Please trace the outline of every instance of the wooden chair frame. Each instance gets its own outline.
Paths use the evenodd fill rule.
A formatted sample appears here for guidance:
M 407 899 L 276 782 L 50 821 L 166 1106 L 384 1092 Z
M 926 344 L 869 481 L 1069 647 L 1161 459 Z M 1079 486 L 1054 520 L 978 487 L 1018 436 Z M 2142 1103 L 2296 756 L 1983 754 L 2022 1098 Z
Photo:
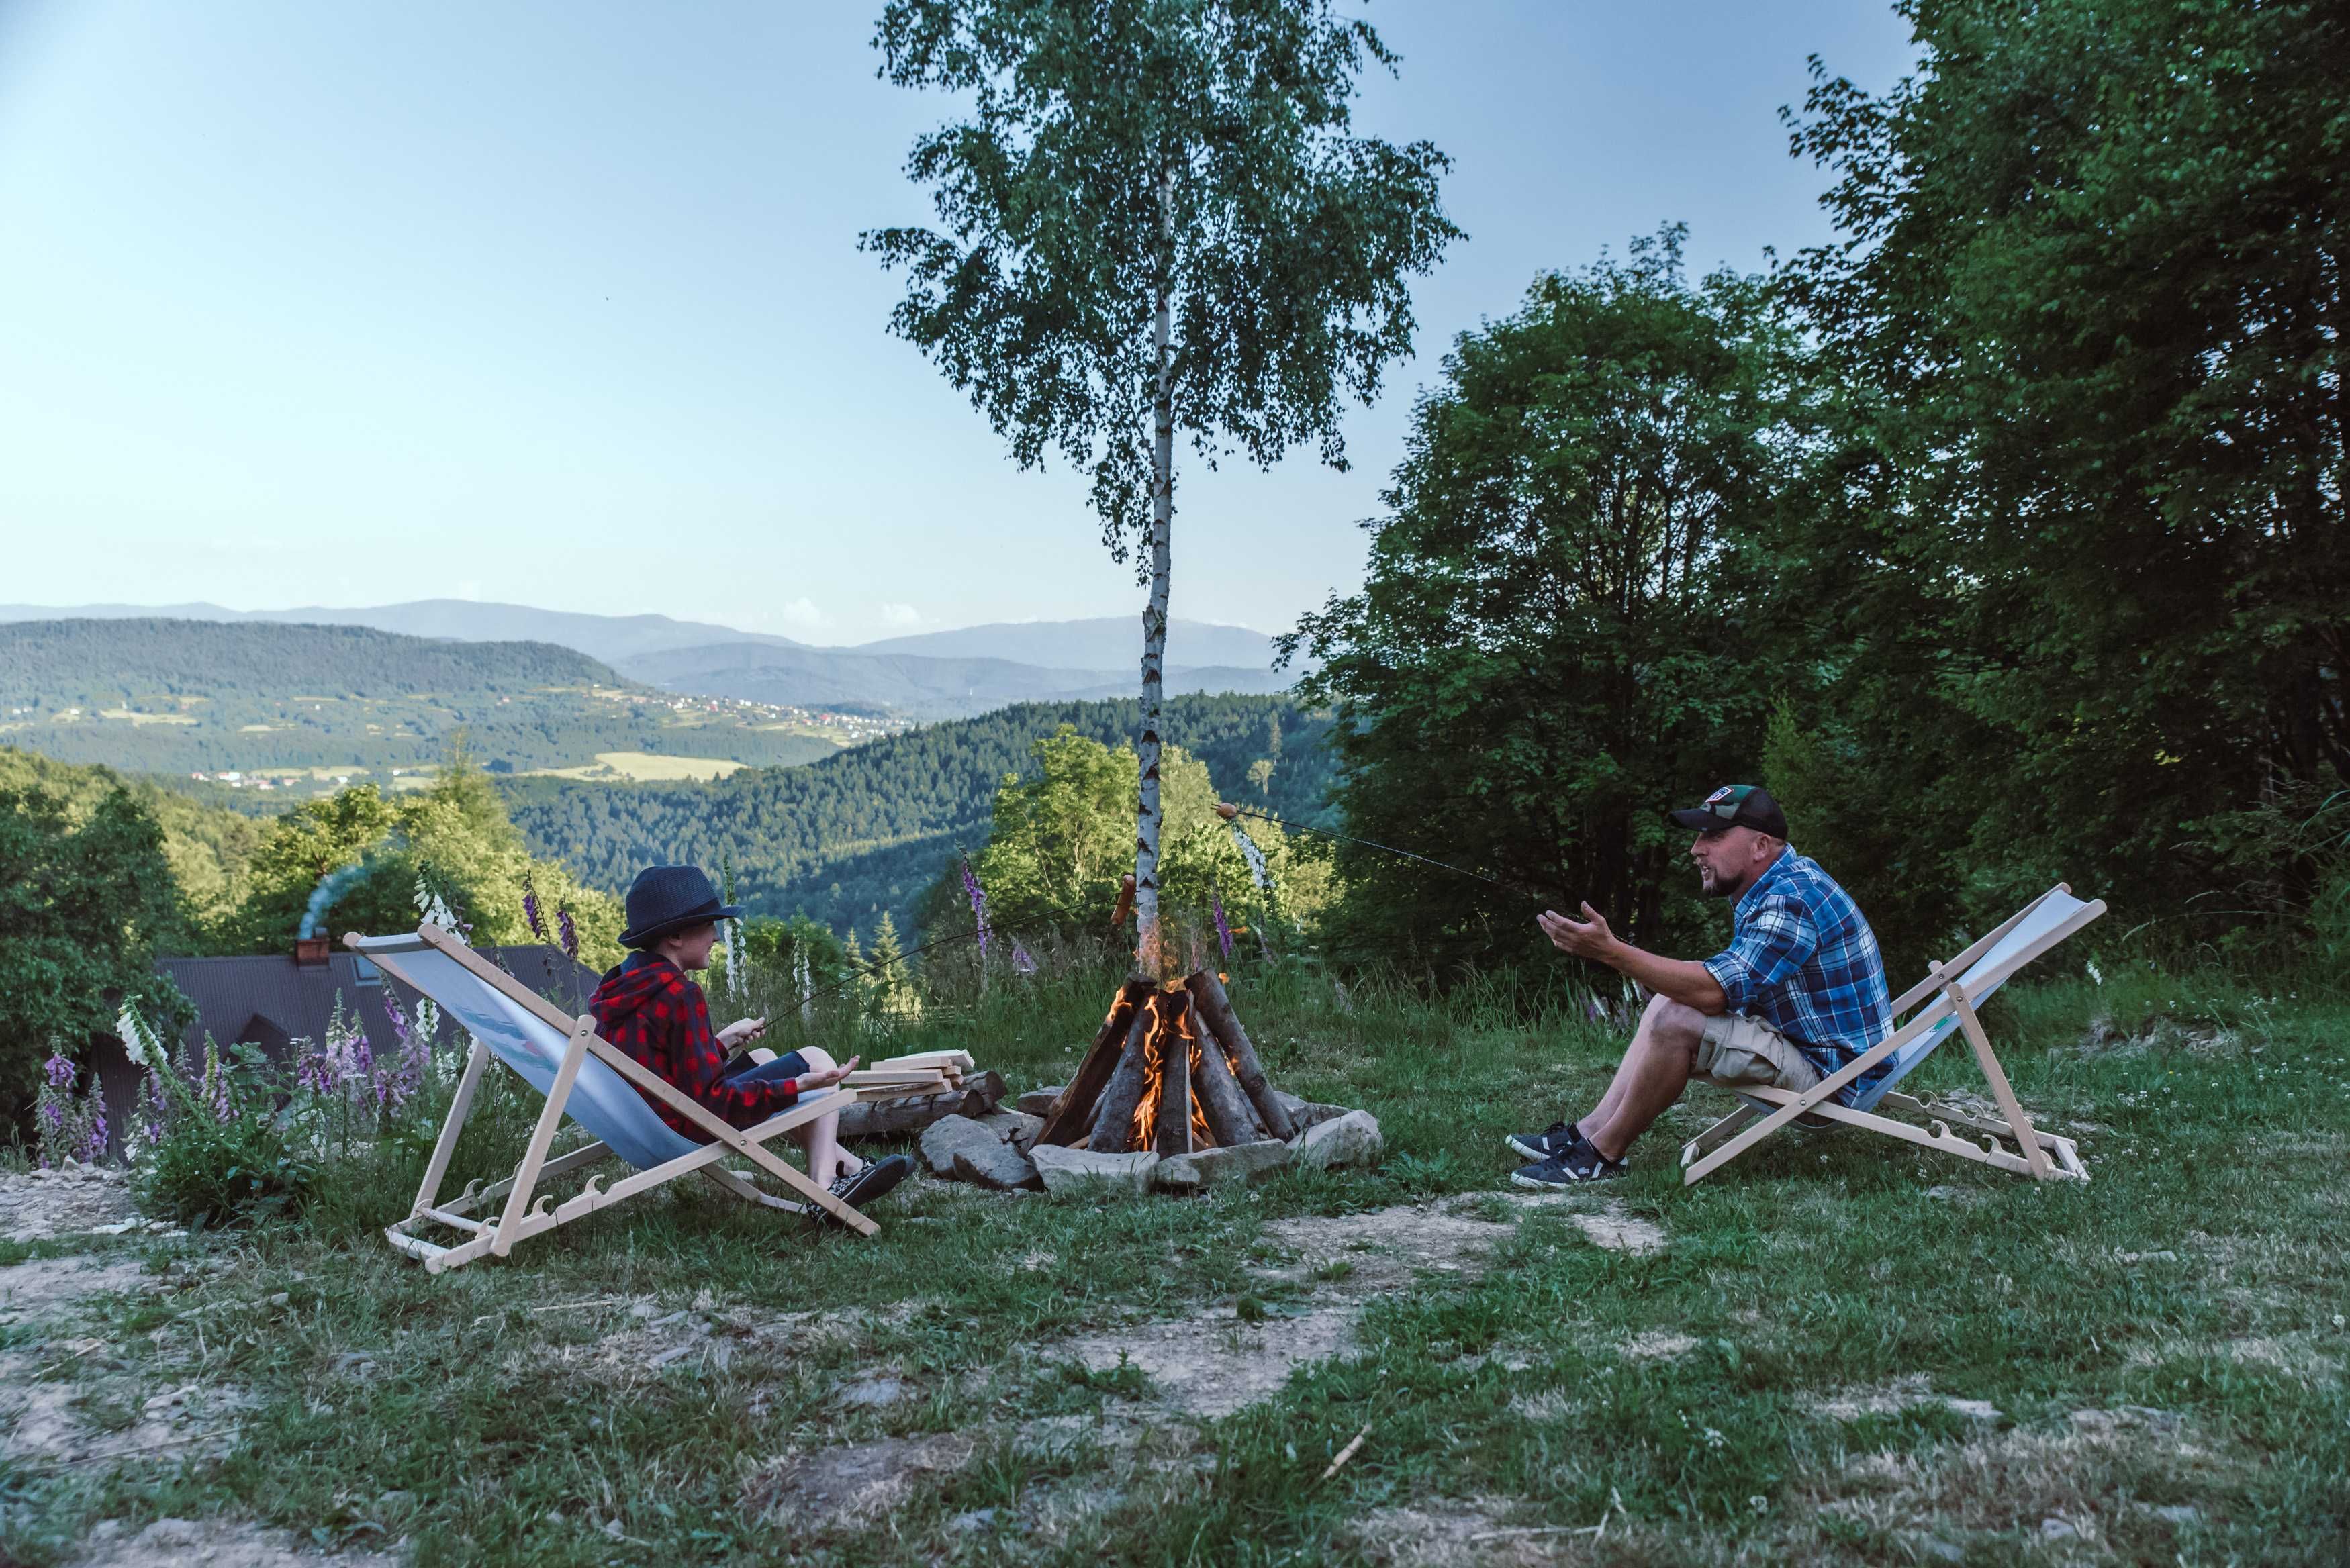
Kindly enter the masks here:
M 485 1255 L 506 1256 L 517 1243 L 693 1172 L 737 1198 L 791 1214 L 827 1213 L 861 1235 L 874 1235 L 878 1225 L 765 1146 L 770 1140 L 861 1099 L 886 1098 L 904 1092 L 889 1086 L 846 1088 L 803 1101 L 753 1128 L 738 1130 L 598 1035 L 592 1014 L 574 1017 L 551 1003 L 429 920 L 418 928 L 417 937 L 567 1037 L 568 1043 L 526 1148 L 513 1175 L 486 1187 L 475 1180 L 446 1203 L 440 1197 L 447 1168 L 493 1052 L 475 1039 L 409 1216 L 386 1229 L 387 1241 L 438 1274 Z M 630 1084 L 670 1106 L 715 1140 L 677 1158 L 631 1173 L 605 1188 L 603 1175 L 589 1176 L 580 1192 L 560 1204 L 541 1185 L 615 1156 L 601 1141 L 549 1159 L 577 1073 L 592 1054 Z M 397 956 L 359 947 L 359 933 L 349 933 L 345 944 L 421 995 L 432 993 L 402 969 Z M 737 1155 L 805 1200 L 795 1201 L 764 1192 L 751 1179 L 719 1163 Z M 414 1233 L 430 1222 L 469 1233 L 470 1241 L 444 1247 Z M 476 1211 L 502 1197 L 505 1200 L 495 1220 L 474 1217 Z
M 2073 1140 L 2039 1131 L 2023 1111 L 1976 1012 L 1977 1006 L 2010 977 L 2106 912 L 2102 899 L 2083 904 L 2029 946 L 1969 983 L 1960 977 L 2053 894 L 2071 892 L 2063 883 L 2026 906 L 1954 959 L 1931 964 L 1929 976 L 1891 1003 L 1894 1019 L 1922 1002 L 1928 1003 L 1884 1041 L 1804 1092 L 1742 1085 L 1739 1107 L 1683 1147 L 1684 1185 L 1696 1183 L 1800 1117 L 1815 1117 L 1907 1141 L 2038 1179 L 2089 1179 Z M 1899 1093 L 1887 1091 L 1876 1104 L 1928 1119 L 1925 1127 L 1840 1104 L 1835 1094 L 1954 1014 L 1998 1107 L 1997 1116 L 1974 1115 Z M 1953 1124 L 1983 1135 L 1978 1142 L 1951 1133 Z M 2015 1144 L 2018 1153 L 2002 1147 L 2002 1137 Z

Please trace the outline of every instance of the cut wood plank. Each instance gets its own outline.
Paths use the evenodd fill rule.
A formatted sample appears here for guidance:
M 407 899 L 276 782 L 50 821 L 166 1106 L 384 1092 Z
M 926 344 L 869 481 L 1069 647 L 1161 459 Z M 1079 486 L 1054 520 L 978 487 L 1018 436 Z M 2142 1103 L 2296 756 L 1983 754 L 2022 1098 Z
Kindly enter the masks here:
M 1297 1131 L 1288 1112 L 1274 1096 L 1260 1060 L 1214 972 L 1203 970 L 1190 976 L 1184 983 L 1212 1036 L 1222 1044 L 1235 1076 L 1270 1137 L 1285 1141 Z
M 899 1137 L 918 1132 L 946 1116 L 959 1114 L 976 1119 L 992 1112 L 1007 1092 L 1000 1075 L 991 1070 L 970 1078 L 962 1089 L 924 1096 L 883 1097 L 846 1106 L 841 1112 L 838 1131 L 843 1139 Z
M 1099 1097 L 1119 1064 L 1134 1011 L 1153 989 L 1148 981 L 1131 980 L 1126 983 L 1083 1061 L 1045 1117 L 1036 1143 L 1066 1147 L 1076 1144 L 1086 1137 Z

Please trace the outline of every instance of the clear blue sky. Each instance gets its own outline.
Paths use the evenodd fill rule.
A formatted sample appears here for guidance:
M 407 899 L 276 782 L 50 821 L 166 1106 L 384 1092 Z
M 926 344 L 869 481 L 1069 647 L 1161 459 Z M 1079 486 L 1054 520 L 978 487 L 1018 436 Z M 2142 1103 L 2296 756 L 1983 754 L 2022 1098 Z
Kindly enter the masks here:
M 1102 550 L 1077 478 L 1014 471 L 987 424 L 884 324 L 898 286 L 854 248 L 860 229 L 931 216 L 900 169 L 911 139 L 949 106 L 875 80 L 868 4 L 394 4 L 0 0 L 0 601 L 358 605 L 452 595 L 608 613 L 662 611 L 834 643 L 979 621 L 1130 613 L 1140 595 Z M 1562 0 L 1388 0 L 1367 12 L 1403 57 L 1400 78 L 1368 83 L 1359 123 L 1393 139 L 1430 138 L 1456 158 L 1447 207 L 1470 235 L 1417 290 L 1420 352 L 1347 427 L 1354 470 L 1334 474 L 1303 451 L 1275 471 L 1190 469 L 1178 493 L 1175 613 L 1274 630 L 1360 578 L 1363 519 L 1399 453 L 1412 400 L 1457 332 L 1509 311 L 1539 270 L 1578 265 L 1669 219 L 1690 223 L 1692 264 L 1749 266 L 1825 236 L 1818 172 L 1790 159 L 1776 108 L 1801 99 L 1808 53 L 1875 88 L 1908 68 L 1907 33 L 1885 4 L 1856 0 L 1628 5 Z

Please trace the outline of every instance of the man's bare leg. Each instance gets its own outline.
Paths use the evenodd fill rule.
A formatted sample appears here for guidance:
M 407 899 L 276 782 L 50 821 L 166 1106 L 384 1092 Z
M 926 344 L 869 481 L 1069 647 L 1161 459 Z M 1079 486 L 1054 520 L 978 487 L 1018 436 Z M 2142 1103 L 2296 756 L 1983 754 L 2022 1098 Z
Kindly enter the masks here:
M 1607 1159 L 1620 1159 L 1632 1142 L 1682 1095 L 1690 1075 L 1707 1018 L 1692 1008 L 1660 995 L 1652 999 L 1610 1085 L 1598 1106 L 1576 1124 L 1577 1128 Z

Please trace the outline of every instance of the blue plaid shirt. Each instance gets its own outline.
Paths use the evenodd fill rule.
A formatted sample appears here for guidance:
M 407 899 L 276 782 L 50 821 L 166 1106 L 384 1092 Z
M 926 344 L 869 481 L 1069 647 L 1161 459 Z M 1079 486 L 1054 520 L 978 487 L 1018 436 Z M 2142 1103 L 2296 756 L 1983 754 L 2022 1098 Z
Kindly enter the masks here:
M 1726 994 L 1728 1011 L 1757 1018 L 1797 1045 L 1824 1074 L 1831 1074 L 1883 1040 L 1891 1027 L 1891 1008 L 1879 950 L 1869 925 L 1846 891 L 1818 867 L 1788 846 L 1736 902 L 1731 946 L 1704 963 Z M 1884 1074 L 1881 1066 L 1847 1087 L 1839 1099 L 1857 1095 Z

